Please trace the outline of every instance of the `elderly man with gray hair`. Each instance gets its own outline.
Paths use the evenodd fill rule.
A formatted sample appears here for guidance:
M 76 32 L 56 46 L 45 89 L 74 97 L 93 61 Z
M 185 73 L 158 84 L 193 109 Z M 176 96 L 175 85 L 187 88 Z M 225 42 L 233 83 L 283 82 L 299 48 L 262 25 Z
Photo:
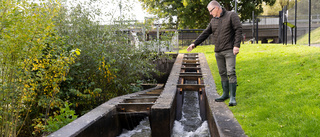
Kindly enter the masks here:
M 188 52 L 192 51 L 196 46 L 200 44 L 209 37 L 210 34 L 213 34 L 214 38 L 215 51 L 215 55 L 218 67 L 222 85 L 223 93 L 220 97 L 215 99 L 215 101 L 220 102 L 224 101 L 230 97 L 229 106 L 236 106 L 237 104 L 235 99 L 236 95 L 237 83 L 237 78 L 235 69 L 236 61 L 236 56 L 239 52 L 240 45 L 242 37 L 242 25 L 239 16 L 234 12 L 228 11 L 220 6 L 220 5 L 217 1 L 213 0 L 208 4 L 207 8 L 209 12 L 213 17 L 207 27 L 198 37 L 187 49 Z M 228 94 L 230 90 L 230 95 Z

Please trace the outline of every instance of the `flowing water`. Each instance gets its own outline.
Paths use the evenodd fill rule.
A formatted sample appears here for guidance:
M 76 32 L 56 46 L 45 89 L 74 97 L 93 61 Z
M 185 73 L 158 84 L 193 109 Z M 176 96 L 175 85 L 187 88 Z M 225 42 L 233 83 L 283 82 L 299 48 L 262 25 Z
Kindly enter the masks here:
M 139 125 L 132 130 L 128 130 L 124 129 L 121 135 L 117 137 L 151 137 L 151 130 L 149 120 L 147 116 L 147 118 L 141 121 Z
M 209 137 L 210 135 L 207 121 L 202 121 L 200 116 L 200 112 L 198 96 L 198 92 L 194 91 L 187 91 L 185 92 L 184 93 L 184 101 L 182 111 L 182 116 L 181 120 L 177 121 L 177 119 L 174 123 L 172 137 Z M 127 130 L 123 131 L 123 133 L 118 137 L 151 137 L 151 130 L 148 117 L 139 123 L 141 124 L 134 129 L 129 131 Z
M 177 121 L 177 119 L 174 124 L 172 137 L 205 137 L 210 136 L 208 125 L 207 121 L 202 121 L 200 115 L 199 101 L 198 96 L 198 92 L 194 91 L 185 91 L 184 94 L 184 100 L 182 110 L 182 116 L 181 120 Z

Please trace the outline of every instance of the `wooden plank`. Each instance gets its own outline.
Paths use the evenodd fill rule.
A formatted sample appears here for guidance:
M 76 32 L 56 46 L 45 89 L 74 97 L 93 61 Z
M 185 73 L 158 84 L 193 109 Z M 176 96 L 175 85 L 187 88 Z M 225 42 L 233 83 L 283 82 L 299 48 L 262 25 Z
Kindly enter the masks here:
M 191 57 L 185 56 L 184 59 L 198 59 L 198 57 L 192 56 Z
M 198 64 L 183 64 L 182 67 L 199 67 L 200 69 L 200 65 Z
M 153 103 L 158 99 L 156 98 L 133 98 L 135 99 L 131 98 L 130 99 L 126 99 L 122 102 L 125 103 Z
M 183 63 L 189 63 L 187 64 L 194 63 L 192 64 L 199 63 L 199 60 L 183 60 Z
M 122 115 L 138 115 L 142 114 L 149 115 L 150 113 L 150 111 L 140 111 L 138 112 L 117 112 L 117 114 Z
M 161 95 L 159 94 L 154 94 L 148 93 L 150 94 L 146 93 L 144 94 L 139 94 L 139 96 L 148 96 L 159 97 Z
M 130 99 L 156 99 L 159 97 L 157 96 L 133 96 L 135 97 L 130 97 Z
M 150 111 L 152 106 L 155 104 L 153 103 L 119 103 L 116 107 L 118 112 L 137 112 L 146 111 Z
M 204 88 L 206 86 L 203 84 L 179 84 L 178 83 L 177 88 L 182 88 L 184 92 L 185 91 L 199 91 L 200 88 Z
M 147 102 L 145 103 L 119 103 L 118 106 L 123 106 L 136 105 L 154 105 L 154 103 Z
M 202 69 L 199 67 L 190 67 L 184 66 L 186 67 L 181 67 L 181 69 Z
M 180 78 L 184 78 L 186 80 L 197 80 L 198 78 L 202 78 L 202 76 L 200 75 L 191 75 L 187 76 L 180 76 Z
M 185 73 L 180 73 L 180 76 L 201 76 L 202 74 L 203 73 L 191 72 L 183 72 Z
M 182 65 L 190 65 L 188 66 L 193 65 L 200 65 L 200 63 L 182 63 Z

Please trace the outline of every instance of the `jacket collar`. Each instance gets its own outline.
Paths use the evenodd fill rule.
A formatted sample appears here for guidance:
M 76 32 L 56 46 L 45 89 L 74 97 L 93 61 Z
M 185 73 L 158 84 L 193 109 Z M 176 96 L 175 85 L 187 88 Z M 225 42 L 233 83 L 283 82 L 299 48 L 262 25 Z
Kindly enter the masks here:
M 226 12 L 225 8 L 221 7 L 222 10 L 220 14 L 220 17 L 215 17 L 213 18 L 218 19 L 222 17 L 223 17 L 223 16 L 225 13 Z
M 220 15 L 220 18 L 224 16 L 222 15 L 224 15 L 226 11 L 225 8 L 222 7 L 222 11 Z

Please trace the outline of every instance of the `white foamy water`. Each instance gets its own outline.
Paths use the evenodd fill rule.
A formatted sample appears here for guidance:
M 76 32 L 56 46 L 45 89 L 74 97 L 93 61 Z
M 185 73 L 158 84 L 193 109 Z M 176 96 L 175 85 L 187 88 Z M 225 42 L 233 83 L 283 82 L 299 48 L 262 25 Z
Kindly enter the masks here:
M 184 94 L 184 100 L 182 110 L 182 116 L 181 120 L 177 121 L 177 119 L 174 123 L 172 137 L 208 137 L 211 135 L 210 134 L 207 121 L 202 121 L 200 115 L 199 101 L 198 96 L 198 92 L 192 91 L 185 91 Z
M 128 130 L 124 129 L 123 130 L 122 134 L 117 137 L 151 137 L 151 130 L 149 121 L 148 116 L 147 118 L 141 121 L 139 125 L 132 130 Z
M 182 123 L 178 121 L 175 121 L 173 131 L 172 137 L 208 137 L 210 136 L 208 128 L 208 124 L 207 121 L 204 121 L 201 126 L 194 131 L 185 131 L 184 129 L 184 125 L 182 125 Z
M 208 137 L 211 135 L 210 134 L 207 121 L 202 121 L 200 115 L 199 101 L 198 96 L 198 92 L 192 91 L 185 91 L 184 94 L 184 101 L 182 109 L 182 116 L 181 120 L 177 121 L 176 119 L 174 122 L 173 132 L 171 136 L 172 137 Z M 117 137 L 151 137 L 151 130 L 149 121 L 148 117 L 142 121 L 140 123 L 137 127 L 132 130 L 128 131 L 129 130 L 124 130 L 122 134 Z

